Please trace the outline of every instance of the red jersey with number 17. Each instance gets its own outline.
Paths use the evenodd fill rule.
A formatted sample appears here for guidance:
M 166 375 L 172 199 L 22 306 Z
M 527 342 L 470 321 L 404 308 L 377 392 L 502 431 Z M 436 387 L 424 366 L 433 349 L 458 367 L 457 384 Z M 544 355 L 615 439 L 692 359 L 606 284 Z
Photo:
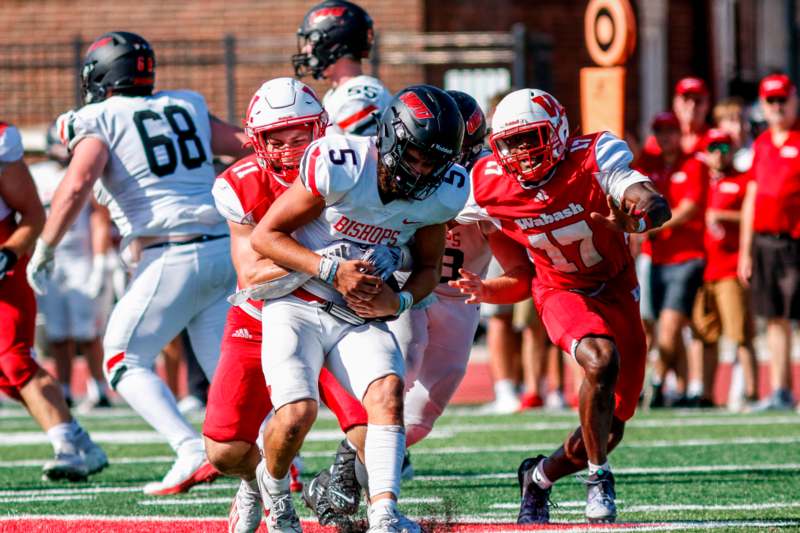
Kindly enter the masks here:
M 636 183 L 650 181 L 647 177 L 628 167 L 633 157 L 627 143 L 607 132 L 569 138 L 565 157 L 541 186 L 526 189 L 512 176 L 506 175 L 492 154 L 477 162 L 472 171 L 471 194 L 466 206 L 456 219 L 463 223 L 481 220 L 491 220 L 510 237 L 526 247 L 536 269 L 536 283 L 551 288 L 593 290 L 625 271 L 632 263 L 626 235 L 591 219 L 591 212 L 608 215 L 607 193 L 619 203 L 626 189 Z

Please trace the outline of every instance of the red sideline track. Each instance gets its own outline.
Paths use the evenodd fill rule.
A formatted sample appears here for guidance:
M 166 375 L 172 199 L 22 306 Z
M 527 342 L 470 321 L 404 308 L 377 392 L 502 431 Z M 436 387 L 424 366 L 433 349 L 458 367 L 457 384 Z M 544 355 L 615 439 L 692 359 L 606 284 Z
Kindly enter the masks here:
M 44 516 L 38 517 L 28 516 L 15 519 L 10 517 L 0 518 L 0 529 L 5 533 L 53 533 L 54 531 L 68 533 L 132 533 L 219 533 L 227 530 L 227 521 L 220 519 L 190 519 L 179 517 L 148 518 L 132 517 L 104 518 L 87 516 L 83 517 L 73 516 L 66 517 Z M 552 524 L 541 526 L 523 526 L 512 524 L 469 523 L 457 524 L 424 524 L 430 533 L 468 533 L 530 531 L 587 531 L 632 530 L 662 526 L 667 524 L 645 523 L 631 523 L 591 525 L 585 524 Z M 304 533 L 336 533 L 336 528 L 328 526 L 320 526 L 317 522 L 302 521 Z M 266 533 L 266 527 L 263 523 L 258 531 Z

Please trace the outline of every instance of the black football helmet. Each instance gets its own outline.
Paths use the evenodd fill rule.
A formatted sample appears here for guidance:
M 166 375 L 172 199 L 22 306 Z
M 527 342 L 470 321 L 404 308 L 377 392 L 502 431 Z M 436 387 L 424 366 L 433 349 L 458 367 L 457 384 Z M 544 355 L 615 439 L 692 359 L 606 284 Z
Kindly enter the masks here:
M 464 167 L 468 167 L 474 158 L 478 157 L 481 152 L 484 148 L 485 137 L 488 129 L 485 116 L 477 101 L 471 96 L 465 92 L 454 90 L 448 90 L 447 93 L 455 100 L 465 124 L 464 137 L 461 152 L 456 162 Z
M 311 8 L 304 17 L 301 27 L 297 30 L 298 42 L 298 53 L 292 56 L 291 60 L 297 77 L 301 78 L 310 73 L 316 79 L 322 79 L 324 70 L 343 56 L 349 56 L 358 60 L 368 57 L 372 45 L 373 35 L 373 23 L 366 11 L 354 3 L 344 0 L 327 0 Z
M 108 96 L 110 90 L 116 94 L 139 95 L 151 95 L 155 82 L 155 55 L 149 43 L 139 35 L 130 32 L 116 31 L 104 34 L 94 41 L 88 50 L 81 73 L 82 86 L 85 104 L 103 101 Z
M 455 101 L 444 90 L 428 85 L 415 85 L 406 88 L 396 94 L 384 112 L 380 120 L 377 144 L 380 156 L 380 162 L 388 171 L 388 177 L 403 197 L 414 200 L 423 200 L 432 194 L 440 185 L 447 171 L 460 155 L 464 133 L 464 122 Z M 416 147 L 426 162 L 433 164 L 434 170 L 426 175 L 421 174 L 405 161 L 405 153 L 409 146 Z

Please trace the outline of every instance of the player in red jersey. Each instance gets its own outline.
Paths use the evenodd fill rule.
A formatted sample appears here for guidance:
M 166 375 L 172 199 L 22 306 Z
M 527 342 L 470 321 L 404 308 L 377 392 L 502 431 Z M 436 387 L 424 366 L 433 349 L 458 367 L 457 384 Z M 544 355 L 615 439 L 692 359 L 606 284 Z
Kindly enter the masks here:
M 625 423 L 633 414 L 642 385 L 646 355 L 644 332 L 639 324 L 638 285 L 625 233 L 640 232 L 662 225 L 670 216 L 669 207 L 645 176 L 629 168 L 632 155 L 626 143 L 607 132 L 570 137 L 565 111 L 555 98 L 541 90 L 521 89 L 506 96 L 497 107 L 492 121 L 491 154 L 474 166 L 471 196 L 457 221 L 493 220 L 501 230 L 526 248 L 536 269 L 533 291 L 534 302 L 551 340 L 574 357 L 586 373 L 580 389 L 580 425 L 550 457 L 540 456 L 524 460 L 517 471 L 522 497 L 518 523 L 543 523 L 549 520 L 548 499 L 552 482 L 589 466 L 586 516 L 591 521 L 615 520 L 614 481 L 607 462 L 607 455 L 621 440 Z
M 249 238 L 253 229 L 275 199 L 287 190 L 297 176 L 299 161 L 307 145 L 324 134 L 327 118 L 313 91 L 306 85 L 290 78 L 278 78 L 265 83 L 255 94 L 249 106 L 245 130 L 256 152 L 236 162 L 217 178 L 213 191 L 218 210 L 227 218 L 231 234 L 231 251 L 240 289 L 252 288 L 286 273 L 251 249 Z M 241 478 L 242 482 L 230 510 L 229 531 L 239 533 L 254 532 L 259 526 L 264 512 L 254 470 L 262 458 L 256 442 L 262 422 L 273 408 L 261 365 L 262 326 L 261 319 L 262 300 L 241 297 L 228 313 L 218 366 L 210 388 L 206 417 L 203 429 L 209 461 L 223 473 Z M 327 371 L 323 370 L 319 380 L 322 399 L 337 415 L 344 432 L 355 426 L 362 428 L 366 425 L 366 414 L 358 401 L 349 395 Z M 291 281 L 282 277 L 278 284 Z M 351 436 L 352 440 L 359 442 L 358 436 Z

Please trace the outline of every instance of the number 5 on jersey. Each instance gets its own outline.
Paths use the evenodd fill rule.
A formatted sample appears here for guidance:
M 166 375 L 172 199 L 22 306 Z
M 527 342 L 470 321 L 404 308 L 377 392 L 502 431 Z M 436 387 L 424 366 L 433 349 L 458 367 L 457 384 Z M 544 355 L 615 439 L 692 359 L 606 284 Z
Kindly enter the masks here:
M 178 164 L 176 148 L 171 137 L 164 134 L 150 135 L 147 126 L 147 121 L 161 121 L 166 120 L 177 138 L 178 147 L 184 167 L 190 170 L 200 167 L 208 159 L 202 141 L 197 134 L 197 129 L 189 112 L 180 106 L 171 105 L 164 108 L 164 116 L 152 110 L 142 110 L 134 113 L 133 119 L 142 142 L 150 170 L 155 175 L 161 177 L 174 173 Z

